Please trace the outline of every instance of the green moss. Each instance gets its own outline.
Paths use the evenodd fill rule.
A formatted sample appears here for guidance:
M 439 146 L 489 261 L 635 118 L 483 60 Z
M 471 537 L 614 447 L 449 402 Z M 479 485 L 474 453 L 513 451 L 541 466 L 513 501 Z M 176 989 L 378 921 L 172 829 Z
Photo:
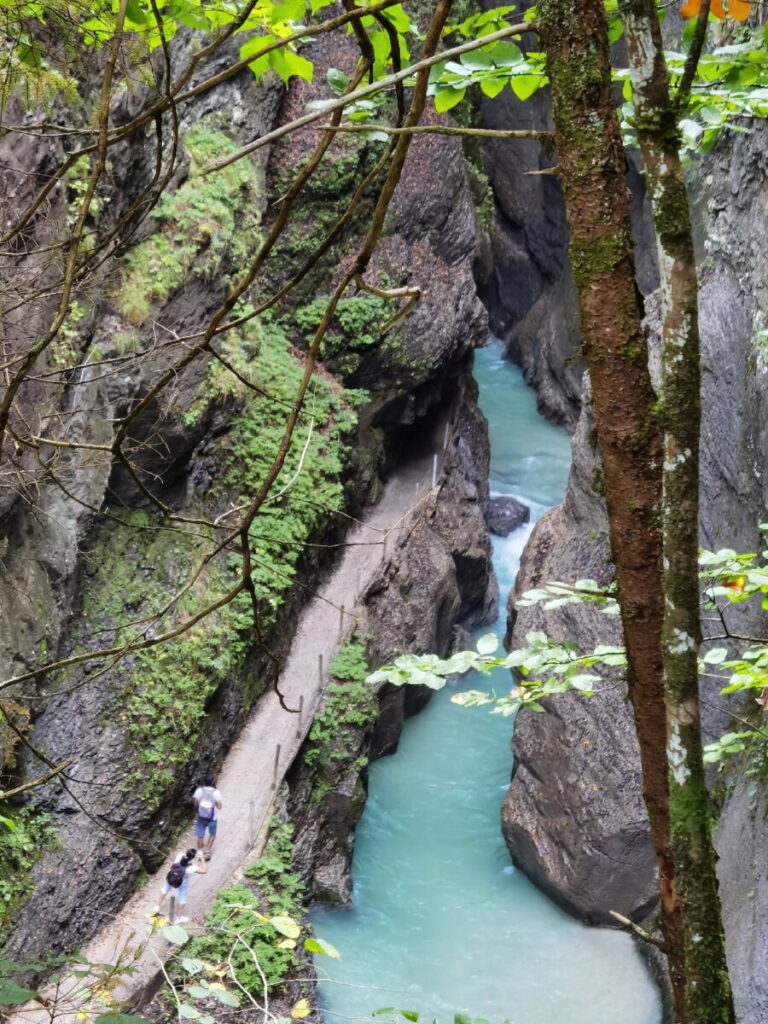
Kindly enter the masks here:
M 481 156 L 473 154 L 466 142 L 464 148 L 467 158 L 467 169 L 469 180 L 470 192 L 480 225 L 487 232 L 491 232 L 493 225 L 493 216 L 495 208 L 495 199 L 493 189 L 487 174 L 481 163 Z
M 264 296 L 270 294 L 308 261 L 315 258 L 319 243 L 328 233 L 344 211 L 362 179 L 373 167 L 380 153 L 380 146 L 347 139 L 343 151 L 327 154 L 304 188 L 294 204 L 289 221 L 269 259 L 261 286 Z M 316 261 L 304 279 L 292 292 L 290 301 L 298 306 L 311 302 L 320 291 L 327 291 L 327 283 L 348 253 L 351 238 L 358 238 L 367 226 L 373 207 L 374 188 L 369 190 L 348 223 L 326 253 Z M 296 169 L 278 174 L 269 190 L 275 203 L 284 196 L 296 176 Z
M 363 641 L 356 639 L 345 644 L 332 664 L 330 670 L 332 680 L 327 689 L 322 710 L 313 720 L 304 754 L 304 764 L 309 769 L 312 798 L 319 802 L 331 789 L 343 768 L 348 765 L 361 771 L 367 762 L 364 758 L 350 763 L 349 749 L 355 749 L 360 730 L 370 728 L 375 722 L 378 712 L 378 701 L 375 693 L 365 679 L 370 670 Z
M 205 618 L 166 649 L 139 650 L 124 660 L 115 672 L 119 687 L 114 714 L 134 750 L 134 760 L 122 783 L 127 790 L 138 791 L 150 806 L 156 806 L 173 785 L 180 769 L 194 754 L 205 718 L 207 701 L 214 691 L 241 669 L 249 644 L 250 615 L 246 598 L 241 594 L 233 602 Z M 84 594 L 83 617 L 91 629 L 114 631 L 114 624 L 128 619 L 141 620 L 112 634 L 124 642 L 142 637 L 147 618 L 160 614 L 170 595 L 184 584 L 187 571 L 199 560 L 200 532 L 166 528 L 159 518 L 144 510 L 119 512 L 124 527 L 108 521 L 96 533 L 86 556 L 90 577 Z M 158 632 L 169 629 L 184 616 L 193 613 L 203 601 L 211 601 L 231 587 L 234 577 L 223 564 L 212 563 L 201 575 L 194 590 L 180 600 L 153 628 Z M 258 684 L 252 680 L 251 689 L 244 687 L 244 702 L 251 700 Z
M 7 818 L 13 822 L 12 828 L 0 822 L 0 862 L 4 866 L 0 878 L 0 927 L 7 925 L 12 913 L 32 892 L 34 885 L 31 875 L 31 869 L 45 851 L 53 847 L 55 834 L 48 815 L 30 807 L 19 809 L 0 802 L 0 818 Z
M 191 277 L 219 277 L 222 284 L 230 284 L 230 276 L 220 270 L 225 263 L 233 273 L 241 266 L 258 237 L 260 221 L 258 195 L 260 191 L 256 169 L 248 160 L 240 160 L 212 176 L 199 176 L 198 169 L 209 161 L 235 150 L 235 144 L 222 133 L 202 123 L 186 132 L 182 139 L 190 157 L 189 178 L 176 191 L 163 197 L 156 207 L 155 215 L 163 224 L 162 230 L 132 249 L 123 261 L 124 270 L 116 301 L 124 316 L 137 325 L 149 318 L 153 302 L 163 301 Z
M 53 364 L 58 367 L 73 367 L 77 363 L 83 341 L 79 326 L 86 315 L 86 310 L 78 301 L 74 300 L 69 305 L 66 317 L 49 349 L 49 355 Z
M 693 251 L 688 196 L 681 169 L 679 178 L 670 173 L 655 177 L 653 184 L 653 193 L 655 197 L 653 208 L 654 227 L 661 247 L 667 253 L 684 262 L 689 263 L 693 261 Z
M 636 340 L 629 340 L 622 345 L 619 351 L 623 358 L 632 361 L 642 358 L 647 359 L 647 351 L 646 347 Z
M 343 479 L 357 422 L 357 413 L 349 406 L 344 389 L 322 375 L 314 377 L 302 416 L 281 471 L 272 490 L 273 496 L 263 505 L 250 531 L 254 565 L 253 577 L 258 598 L 262 604 L 262 628 L 268 629 L 277 624 L 281 605 L 296 576 L 297 564 L 307 541 L 326 524 L 329 512 L 344 507 Z M 249 393 L 241 411 L 234 417 L 229 433 L 221 438 L 219 447 L 220 471 L 214 490 L 219 493 L 238 493 L 240 502 L 246 502 L 255 494 L 272 465 L 284 431 L 286 412 L 294 400 L 303 371 L 302 361 L 289 349 L 283 330 L 267 321 L 261 325 L 260 356 L 251 378 L 263 394 Z
M 612 273 L 623 260 L 628 258 L 629 253 L 628 240 L 624 235 L 583 239 L 573 239 L 569 251 L 569 257 L 578 289 L 582 287 L 598 275 Z
M 123 660 L 113 673 L 118 685 L 114 713 L 134 752 L 124 783 L 151 807 L 158 805 L 200 746 L 212 698 L 219 689 L 239 688 L 236 700 L 245 709 L 269 682 L 247 669 L 247 656 L 259 640 L 273 646 L 307 543 L 323 534 L 333 510 L 344 508 L 344 481 L 358 418 L 343 389 L 325 376 L 317 376 L 311 385 L 305 409 L 270 498 L 260 510 L 251 527 L 252 577 L 258 604 L 258 631 L 249 595 L 244 592 L 178 637 L 169 648 L 138 651 Z M 125 526 L 108 520 L 96 530 L 85 556 L 87 578 L 83 608 L 84 628 L 98 632 L 100 640 L 128 642 L 144 637 L 151 617 L 160 616 L 151 626 L 153 633 L 165 632 L 228 592 L 239 580 L 242 567 L 240 555 L 222 552 L 206 564 L 192 586 L 166 611 L 167 598 L 185 586 L 191 571 L 220 538 L 202 526 L 172 527 L 153 511 L 114 511 Z M 303 360 L 290 349 L 282 329 L 268 321 L 248 326 L 241 337 L 230 337 L 231 356 L 245 371 L 255 390 L 240 385 L 226 397 L 238 403 L 227 433 L 211 442 L 215 476 L 201 503 L 204 517 L 213 519 L 226 507 L 247 505 L 257 493 L 279 449 L 287 416 L 303 373 Z M 219 364 L 213 364 L 201 403 L 221 400 L 225 379 L 218 380 Z M 135 622 L 117 631 L 115 623 Z

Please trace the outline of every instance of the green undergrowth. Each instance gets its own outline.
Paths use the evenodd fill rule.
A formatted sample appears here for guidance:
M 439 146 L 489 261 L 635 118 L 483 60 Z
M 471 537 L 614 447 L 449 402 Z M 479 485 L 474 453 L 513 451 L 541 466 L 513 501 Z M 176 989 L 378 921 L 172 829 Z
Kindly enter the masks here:
M 373 167 L 380 154 L 380 145 L 347 142 L 344 148 L 327 155 L 304 187 L 293 208 L 290 219 L 275 247 L 266 268 L 265 289 L 267 294 L 298 271 L 308 261 L 315 258 L 318 245 L 326 236 L 344 211 L 361 180 Z M 368 225 L 373 208 L 374 186 L 362 201 L 338 238 L 324 255 L 319 258 L 291 294 L 289 301 L 297 307 L 311 302 L 319 291 L 326 291 L 328 282 L 349 253 L 350 239 L 360 237 Z M 270 193 L 275 202 L 287 192 L 296 175 L 296 168 L 279 173 L 272 183 Z
M 299 561 L 309 540 L 321 532 L 345 504 L 343 479 L 353 451 L 358 415 L 350 403 L 350 397 L 330 375 L 314 375 L 288 454 L 267 501 L 263 504 L 250 531 L 253 560 L 253 577 L 261 607 L 262 629 L 276 627 L 285 597 L 295 582 Z M 250 393 L 220 444 L 220 473 L 214 489 L 221 493 L 237 493 L 239 503 L 251 500 L 269 472 L 283 436 L 287 412 L 296 395 L 303 371 L 303 359 L 289 348 L 282 329 L 268 321 L 260 324 L 259 358 L 251 376 L 263 395 Z
M 299 877 L 292 869 L 292 844 L 293 826 L 274 816 L 263 855 L 246 868 L 244 882 L 221 890 L 207 916 L 204 934 L 191 940 L 184 948 L 184 955 L 209 965 L 232 964 L 238 983 L 258 1000 L 264 996 L 264 987 L 260 973 L 254 961 L 258 961 L 270 992 L 282 984 L 300 964 L 295 952 L 273 926 L 260 918 L 284 916 L 300 921 L 304 913 L 304 890 Z
M 14 909 L 30 895 L 34 887 L 31 872 L 32 868 L 46 850 L 52 848 L 56 834 L 50 824 L 48 815 L 30 807 L 19 809 L 0 802 L 0 817 L 11 821 L 11 826 L 0 822 L 0 863 L 2 867 L 0 874 L 0 930 L 6 926 Z M 5 944 L 0 936 L 0 948 Z
M 376 720 L 378 712 L 378 700 L 375 693 L 365 680 L 370 671 L 363 638 L 355 637 L 343 646 L 330 668 L 331 681 L 327 689 L 321 712 L 313 720 L 304 754 L 304 763 L 310 774 L 310 788 L 312 799 L 318 802 L 324 798 L 336 782 L 340 771 L 349 765 L 352 750 L 359 745 L 359 732 L 372 726 Z M 366 759 L 356 758 L 356 767 L 361 770 L 365 767 Z
M 150 315 L 152 303 L 162 301 L 192 277 L 216 278 L 218 284 L 226 286 L 232 283 L 230 275 L 220 271 L 225 264 L 234 274 L 242 265 L 259 239 L 260 213 L 258 172 L 249 160 L 240 160 L 213 175 L 201 176 L 198 170 L 210 161 L 234 151 L 236 144 L 220 131 L 201 122 L 188 130 L 182 139 L 190 158 L 189 177 L 179 188 L 161 198 L 153 212 L 162 225 L 161 230 L 129 251 L 124 260 L 124 270 L 117 297 L 117 305 L 131 323 L 142 324 Z
M 135 652 L 122 661 L 116 672 L 120 688 L 115 713 L 135 753 L 123 784 L 152 807 L 159 804 L 199 748 L 213 694 L 227 687 L 240 688 L 234 702 L 245 710 L 268 683 L 248 667 L 248 655 L 259 637 L 273 646 L 308 543 L 322 538 L 335 513 L 346 505 L 343 480 L 352 455 L 358 417 L 346 393 L 329 375 L 315 375 L 285 462 L 250 530 L 253 580 L 258 604 L 258 630 L 249 596 L 244 591 L 165 647 Z M 224 551 L 207 564 L 190 589 L 163 612 L 168 599 L 186 584 L 194 568 L 219 538 L 204 526 L 171 527 L 155 512 L 114 510 L 124 524 L 103 523 L 86 555 L 87 574 L 83 612 L 86 629 L 107 631 L 100 636 L 125 641 L 145 636 L 148 616 L 161 616 L 151 627 L 154 633 L 165 632 L 228 592 L 239 581 L 243 561 L 238 553 Z M 258 491 L 279 449 L 289 411 L 303 373 L 303 358 L 291 349 L 280 327 L 268 321 L 250 324 L 240 337 L 230 337 L 228 351 L 256 390 L 250 389 L 226 372 L 238 385 L 225 393 L 219 364 L 213 362 L 200 402 L 234 401 L 229 430 L 215 440 L 213 483 L 200 499 L 203 515 L 212 520 L 223 508 L 247 506 Z M 136 622 L 115 633 L 116 623 Z
M 337 305 L 331 327 L 323 339 L 321 354 L 323 361 L 337 373 L 348 375 L 357 369 L 366 352 L 378 345 L 381 341 L 379 328 L 391 315 L 386 302 L 377 296 L 359 295 L 341 299 Z M 328 297 L 324 296 L 315 300 L 297 310 L 293 320 L 308 344 L 326 312 Z
M 242 594 L 229 604 L 206 617 L 167 647 L 138 650 L 124 659 L 115 673 L 119 688 L 114 712 L 134 751 L 134 759 L 122 782 L 125 790 L 140 794 L 150 807 L 155 806 L 174 785 L 180 770 L 194 755 L 206 715 L 206 705 L 213 692 L 241 669 L 249 644 L 248 633 L 251 623 L 248 605 Z M 198 531 L 163 528 L 162 520 L 145 510 L 119 511 L 124 526 L 108 523 L 97 533 L 96 544 L 88 553 L 92 569 L 84 598 L 83 617 L 91 628 L 112 630 L 115 624 L 160 614 L 170 595 L 183 585 L 191 568 L 199 561 L 200 536 Z M 224 566 L 213 561 L 187 595 L 181 598 L 165 616 L 161 615 L 155 630 L 169 629 L 206 603 L 224 594 L 234 581 Z M 113 634 L 124 641 L 140 638 L 146 625 L 138 622 Z

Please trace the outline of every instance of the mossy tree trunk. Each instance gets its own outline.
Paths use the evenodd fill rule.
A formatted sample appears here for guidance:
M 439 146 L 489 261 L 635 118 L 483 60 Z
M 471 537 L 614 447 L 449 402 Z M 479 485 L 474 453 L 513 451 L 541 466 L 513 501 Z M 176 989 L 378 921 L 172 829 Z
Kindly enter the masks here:
M 677 899 L 671 845 L 667 767 L 667 728 L 663 693 L 662 635 L 664 615 L 662 587 L 662 543 L 660 530 L 662 439 L 648 367 L 646 339 L 641 324 L 644 309 L 635 283 L 629 200 L 625 183 L 625 157 L 612 91 L 606 18 L 602 0 L 539 0 L 537 21 L 551 86 L 558 173 L 564 190 L 570 233 L 570 255 L 579 297 L 584 358 L 591 377 L 597 433 L 602 459 L 609 528 L 628 663 L 628 686 L 640 748 L 644 794 L 659 872 L 663 928 L 676 1004 L 682 1006 L 684 989 L 683 924 Z
M 679 151 L 679 104 L 672 99 L 657 13 L 653 0 L 618 0 L 626 37 L 635 108 L 635 126 L 642 153 L 656 236 L 661 282 L 664 458 L 662 504 L 664 623 L 662 647 L 666 712 L 672 854 L 675 868 L 675 884 L 668 896 L 682 909 L 684 962 L 684 1007 L 678 1006 L 678 1019 L 693 1024 L 732 1024 L 735 1018 L 727 967 L 710 825 L 710 806 L 703 769 L 698 686 L 698 650 L 701 639 L 698 568 L 698 502 L 700 402 L 700 358 L 696 271 L 687 191 Z

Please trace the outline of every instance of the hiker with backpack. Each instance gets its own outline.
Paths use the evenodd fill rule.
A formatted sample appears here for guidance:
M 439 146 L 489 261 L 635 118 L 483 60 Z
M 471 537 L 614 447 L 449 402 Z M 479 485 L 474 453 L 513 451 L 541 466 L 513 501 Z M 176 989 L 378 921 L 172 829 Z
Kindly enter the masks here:
M 178 924 L 186 922 L 188 918 L 184 916 L 184 910 L 187 900 L 190 875 L 194 873 L 206 873 L 208 869 L 204 856 L 200 851 L 190 848 L 183 854 L 179 853 L 166 875 L 166 879 L 159 902 L 153 912 L 153 916 L 159 914 L 162 905 L 166 896 L 172 893 L 176 895 L 178 902 L 178 914 L 172 922 Z
M 197 806 L 197 818 L 195 830 L 198 850 L 204 851 L 205 859 L 209 861 L 217 831 L 217 811 L 222 808 L 221 794 L 215 786 L 215 780 L 213 774 L 209 773 L 203 777 L 203 784 L 196 789 L 193 796 Z

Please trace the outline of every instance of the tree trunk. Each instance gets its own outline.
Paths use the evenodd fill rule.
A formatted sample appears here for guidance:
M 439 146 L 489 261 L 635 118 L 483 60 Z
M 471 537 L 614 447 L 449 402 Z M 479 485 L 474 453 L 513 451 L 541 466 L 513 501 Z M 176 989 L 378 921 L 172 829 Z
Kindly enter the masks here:
M 696 272 L 687 192 L 679 152 L 678 109 L 671 96 L 657 13 L 652 0 L 618 0 L 627 42 L 635 110 L 634 122 L 643 157 L 657 243 L 661 281 L 664 456 L 662 521 L 664 582 L 663 666 L 667 725 L 671 834 L 676 883 L 671 897 L 682 907 L 685 1015 L 678 1009 L 678 1018 L 694 1024 L 732 1024 L 735 1017 L 727 966 L 710 825 L 710 807 L 703 769 L 698 686 L 698 648 L 701 640 L 698 567 L 698 498 L 700 403 L 700 363 Z
M 570 231 L 570 256 L 579 296 L 584 358 L 591 377 L 598 440 L 601 452 L 611 542 L 628 662 L 628 684 L 638 738 L 652 842 L 658 860 L 663 927 L 676 1006 L 684 1005 L 683 930 L 680 905 L 676 897 L 671 843 L 667 770 L 667 727 L 662 685 L 662 634 L 664 615 L 662 592 L 662 545 L 660 533 L 662 437 L 648 369 L 646 340 L 642 327 L 642 303 L 635 284 L 629 203 L 625 183 L 625 158 L 612 91 L 606 20 L 602 0 L 539 0 L 537 20 L 551 86 L 559 175 L 564 190 Z

